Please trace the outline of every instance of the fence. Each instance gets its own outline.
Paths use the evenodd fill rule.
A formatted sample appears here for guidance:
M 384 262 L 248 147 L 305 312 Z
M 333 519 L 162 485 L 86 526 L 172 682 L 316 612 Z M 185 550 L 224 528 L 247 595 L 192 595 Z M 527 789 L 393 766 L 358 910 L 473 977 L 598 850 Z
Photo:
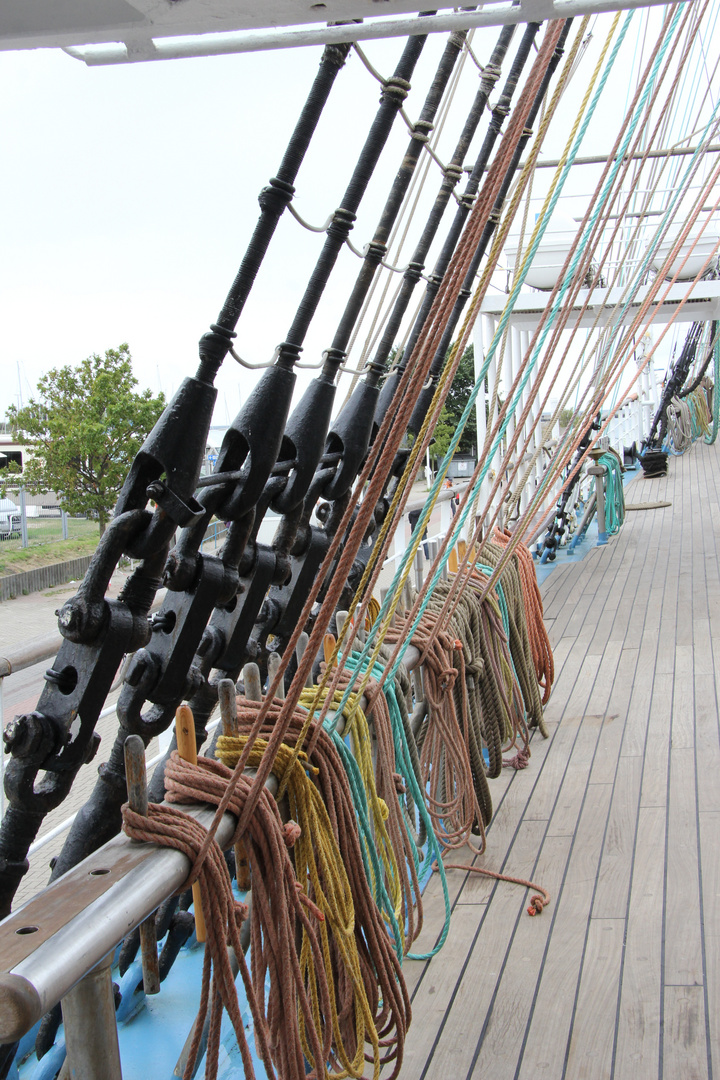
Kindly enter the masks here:
M 80 540 L 98 538 L 98 523 L 85 517 L 71 517 L 57 503 L 53 495 L 29 497 L 22 488 L 12 499 L 5 499 L 0 507 L 0 556 L 24 548 L 33 547 L 65 540 Z

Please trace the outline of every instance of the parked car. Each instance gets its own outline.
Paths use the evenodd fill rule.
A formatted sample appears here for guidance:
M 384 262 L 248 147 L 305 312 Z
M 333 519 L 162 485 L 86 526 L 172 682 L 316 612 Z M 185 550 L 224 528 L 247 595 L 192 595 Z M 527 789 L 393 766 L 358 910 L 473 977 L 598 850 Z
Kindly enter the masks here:
M 0 499 L 0 540 L 5 540 L 21 534 L 21 512 L 19 507 L 9 499 Z

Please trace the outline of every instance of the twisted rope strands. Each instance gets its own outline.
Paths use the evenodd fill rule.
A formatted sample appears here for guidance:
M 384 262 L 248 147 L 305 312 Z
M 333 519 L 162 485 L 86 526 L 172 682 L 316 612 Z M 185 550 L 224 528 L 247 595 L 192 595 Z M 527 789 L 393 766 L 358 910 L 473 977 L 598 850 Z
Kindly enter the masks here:
M 542 598 L 538 584 L 532 555 L 527 547 L 520 540 L 515 546 L 514 554 L 517 560 L 518 569 L 523 595 L 527 625 L 536 675 L 542 693 L 542 704 L 548 704 L 554 679 L 554 657 L 544 622 Z M 496 528 L 491 536 L 496 544 L 506 547 L 513 537 L 509 531 Z
M 461 504 L 454 535 L 459 535 L 460 529 L 463 525 L 473 501 L 472 493 L 474 489 L 479 490 L 479 486 L 488 470 L 492 459 L 506 428 L 520 394 L 529 377 L 530 371 L 539 351 L 539 346 L 536 346 L 531 364 L 532 347 L 541 335 L 542 323 L 537 329 L 530 347 L 511 390 L 508 394 L 505 402 L 498 415 L 493 428 L 486 438 L 484 450 Z M 552 292 L 545 312 L 555 314 L 559 306 L 559 294 L 568 288 L 575 274 L 578 258 L 574 258 L 572 249 L 568 254 L 561 274 Z M 565 151 L 560 160 L 561 164 L 558 170 L 564 165 L 564 172 L 566 173 L 570 163 L 576 154 L 582 135 L 574 142 L 580 123 L 580 119 L 584 112 L 595 79 L 599 72 L 600 63 L 599 63 L 587 92 L 575 126 L 567 142 Z M 556 196 L 560 189 L 552 186 L 537 224 L 522 267 L 527 268 L 528 262 L 528 257 L 532 257 L 539 241 L 538 236 L 544 217 L 556 200 Z M 503 319 L 507 325 L 509 311 L 511 302 L 506 307 L 503 317 L 486 356 L 482 371 L 475 385 L 474 392 L 476 394 L 486 371 L 489 365 L 489 361 L 503 332 L 502 327 Z M 532 406 L 531 398 L 527 403 L 516 428 L 514 444 L 515 445 Z M 467 553 L 455 582 L 457 591 L 461 583 L 469 576 Z M 597 101 L 614 58 L 617 54 L 618 45 L 622 39 L 622 35 L 617 44 L 594 99 L 593 108 Z M 592 211 L 592 202 L 585 214 L 585 218 L 578 233 L 580 235 Z M 468 553 L 474 544 L 478 540 L 481 526 L 479 525 L 468 549 Z M 464 413 L 459 425 L 464 426 L 472 400 L 471 394 L 471 401 Z M 501 481 L 501 477 L 499 474 L 489 500 L 491 500 Z M 596 189 L 596 197 L 600 190 L 602 182 L 602 178 Z M 519 283 L 516 283 L 513 295 L 513 299 L 519 288 Z M 626 19 L 623 30 L 625 32 L 630 21 Z M 661 34 L 656 51 L 660 48 L 660 42 L 665 36 Z M 545 367 L 549 362 L 551 353 L 547 354 Z M 538 377 L 537 386 L 542 375 L 542 369 Z M 611 168 L 609 161 L 605 173 Z M 622 160 L 622 156 L 617 163 L 615 170 Z M 578 289 L 581 282 L 576 278 Z M 616 147 L 621 137 L 617 136 Z M 507 561 L 507 557 L 503 562 L 503 567 Z M 587 118 L 583 130 L 587 125 Z M 451 604 L 451 597 L 447 603 Z M 579 250 L 583 250 L 582 244 Z M 519 467 L 518 463 L 515 470 Z
M 611 218 L 616 199 L 621 196 L 622 186 L 632 165 L 632 159 L 644 134 L 644 123 L 635 137 L 633 144 L 615 181 L 616 191 L 606 205 L 606 209 L 581 247 L 588 253 L 582 260 L 564 308 L 555 324 L 545 358 L 536 376 L 535 385 L 539 386 L 566 326 L 583 280 L 592 264 L 591 260 L 602 230 Z M 603 254 L 594 271 L 587 295 L 537 412 L 537 420 L 529 431 L 524 444 L 517 456 L 517 463 L 506 485 L 508 490 L 517 475 L 520 463 L 525 455 L 573 344 L 581 321 L 589 305 L 593 289 L 600 283 L 604 266 L 611 253 L 627 209 L 634 197 L 632 189 L 628 194 L 607 242 Z M 670 24 L 669 12 L 641 79 L 596 188 L 597 195 L 610 169 L 611 163 L 617 156 L 621 139 L 648 79 L 663 37 Z M 692 43 L 690 35 L 654 130 L 646 143 L 643 157 L 636 171 L 637 182 L 666 116 Z M 567 389 L 561 396 L 547 427 L 554 425 L 578 382 L 575 373 L 584 370 L 584 357 L 590 337 L 600 321 L 602 312 L 598 311 L 567 382 Z M 662 74 L 654 83 L 654 89 L 645 107 L 648 116 L 666 77 L 678 43 L 692 13 L 692 9 L 687 8 L 680 30 L 673 37 Z M 540 445 L 533 454 L 518 487 L 518 493 L 526 484 L 542 450 Z M 664 169 L 670 159 L 666 157 L 652 188 L 644 197 L 647 205 L 659 183 Z M 644 220 L 639 216 L 630 239 L 630 245 L 636 243 Z M 619 261 L 608 288 L 614 288 L 623 271 L 623 264 Z M 632 288 L 632 278 L 627 284 L 615 306 L 616 311 Z M 516 495 L 511 497 L 508 510 L 512 511 L 520 497 Z M 538 352 L 536 332 L 529 347 Z M 587 212 L 577 234 L 582 233 L 589 216 Z M 702 19 L 708 0 L 696 18 Z M 496 485 L 488 501 L 488 506 L 497 490 Z M 598 349 L 596 344 L 590 356 Z
M 298 1004 L 310 1022 L 311 1011 L 295 950 L 295 920 L 304 926 L 315 955 L 321 956 L 313 921 L 323 915 L 299 893 L 288 851 L 289 838 L 282 823 L 274 800 L 266 791 L 243 837 L 253 873 L 253 897 L 251 947 L 252 979 L 248 971 L 239 936 L 239 924 L 247 915 L 247 907 L 234 901 L 227 865 L 216 843 L 198 871 L 208 932 L 199 1013 L 185 1074 L 186 1080 L 193 1075 L 205 1018 L 210 1007 L 211 1019 L 205 1075 L 211 1080 L 217 1076 L 218 1044 L 221 1009 L 224 1005 L 233 1024 L 247 1076 L 254 1076 L 225 941 L 235 952 L 253 1020 L 257 1047 L 269 1077 L 278 1075 L 299 1080 L 306 1075 L 297 1024 L 298 1007 L 279 1008 L 279 1001 Z M 123 830 L 132 838 L 182 850 L 193 863 L 205 837 L 206 829 L 178 809 L 162 804 L 150 804 L 148 818 L 123 807 Z M 231 774 L 221 763 L 200 757 L 196 766 L 184 761 L 173 751 L 166 773 L 169 802 L 196 803 L 219 803 Z M 310 1025 L 309 1051 L 317 1062 L 326 1060 L 331 1048 L 330 1032 Z M 238 816 L 250 786 L 244 777 L 232 796 L 231 811 Z M 327 984 L 322 971 L 316 988 L 324 1010 L 330 1006 Z M 270 1001 L 265 1003 L 265 974 L 270 974 Z
M 449 863 L 445 863 L 445 868 L 461 870 L 470 873 L 476 873 L 497 880 L 517 884 L 527 888 L 537 890 L 538 894 L 531 897 L 527 911 L 528 915 L 533 916 L 541 914 L 543 910 L 550 902 L 550 893 L 542 886 L 527 879 L 499 873 L 488 869 L 472 865 Z
M 442 401 L 468 338 L 483 292 L 483 288 L 487 288 L 488 278 L 483 286 L 479 287 L 468 310 L 461 335 L 450 356 L 428 414 L 414 445 L 409 461 L 398 487 L 379 537 L 374 547 L 372 556 L 352 604 L 351 612 L 358 602 L 358 598 L 366 586 L 368 575 L 372 569 L 372 559 L 376 560 L 372 579 L 374 584 L 380 569 L 378 557 L 374 554 L 383 550 L 391 523 L 404 507 L 410 485 L 419 468 L 420 454 L 426 446 L 429 435 L 442 407 Z M 411 559 L 420 541 L 416 538 L 412 547 L 406 554 L 395 578 L 390 594 L 398 597 L 401 588 L 408 576 Z M 417 538 L 422 535 L 424 523 L 437 496 L 442 479 L 440 475 L 428 500 L 417 528 Z M 535 153 L 539 152 L 541 141 L 560 95 L 556 91 L 551 108 L 546 117 L 545 128 L 539 133 Z M 380 633 L 384 634 L 386 623 L 388 618 L 386 614 L 389 604 L 387 600 L 381 611 Z M 566 78 L 579 41 L 579 37 L 565 67 L 564 78 Z M 494 266 L 499 255 L 500 247 L 496 245 L 490 255 L 490 263 Z M 557 27 L 550 42 L 556 43 L 562 31 L 562 27 Z M 532 166 L 529 162 L 522 174 L 524 180 L 529 176 Z M 536 67 L 548 43 L 547 36 L 536 62 Z M 533 86 L 539 86 L 542 77 L 534 81 Z M 401 389 L 399 387 L 396 397 L 400 399 Z M 529 107 L 524 110 L 525 118 L 528 114 Z M 505 139 L 509 137 L 511 132 L 509 127 Z M 517 117 L 518 102 L 514 116 Z M 409 364 L 405 374 L 411 369 Z
M 414 402 L 414 395 L 406 392 L 411 375 L 417 376 L 417 363 L 414 368 L 409 364 L 396 393 L 399 407 L 394 417 L 388 414 L 375 441 L 372 452 L 355 489 L 355 504 L 367 478 L 370 483 L 335 572 L 335 581 L 323 604 L 323 611 L 333 610 L 359 544 L 364 536 L 377 499 L 384 484 L 384 478 L 406 429 Z M 443 324 L 440 314 L 450 289 L 459 290 L 464 276 L 463 267 L 472 258 L 473 240 L 485 225 L 482 216 L 484 201 L 479 200 L 471 213 L 465 233 L 435 300 L 428 324 L 433 328 L 420 352 L 424 379 L 441 336 Z M 509 125 L 495 165 L 497 171 L 490 170 L 486 184 L 490 190 L 485 201 L 489 202 L 492 192 L 498 188 L 502 178 L 502 166 L 511 158 L 514 146 L 520 136 L 522 115 L 527 115 L 534 91 L 540 82 L 562 28 L 562 23 L 552 25 L 540 50 L 528 85 L 522 114 L 518 116 L 519 102 L 514 116 L 515 126 Z M 324 576 L 332 564 L 332 559 L 350 522 L 353 509 L 351 505 L 345 515 L 331 546 L 298 625 L 304 625 Z M 311 636 L 308 652 L 311 659 L 303 661 L 307 669 L 303 673 L 298 669 L 297 681 L 300 686 L 309 671 L 312 657 L 321 644 Z M 323 619 L 317 621 L 313 634 L 318 640 L 324 632 Z M 295 635 L 286 651 L 287 657 L 295 643 Z M 378 457 L 375 461 L 375 447 L 378 447 Z M 278 731 L 277 744 L 282 740 Z
M 499 327 L 494 339 L 493 345 L 487 356 L 478 380 L 472 393 L 467 407 L 463 414 L 463 417 L 453 439 L 443 464 L 440 469 L 436 483 L 437 488 L 442 481 L 449 462 L 456 448 L 469 412 L 474 404 L 474 399 L 477 395 L 479 387 L 482 383 L 491 359 L 492 351 L 497 348 L 497 344 L 504 330 L 504 326 L 509 316 L 509 312 L 516 297 L 525 274 L 535 254 L 538 245 L 546 224 L 546 218 L 541 217 L 538 222 L 535 228 L 532 239 L 525 257 L 521 274 L 508 302 L 506 313 L 504 317 L 505 323 L 501 322 L 501 326 Z M 586 107 L 585 103 L 589 98 L 592 91 L 592 87 L 598 79 L 599 73 L 609 46 L 612 35 L 618 22 L 617 16 L 613 23 L 613 27 L 610 35 L 606 43 L 599 61 L 594 73 L 583 103 L 579 112 L 578 117 L 573 129 L 573 133 L 568 141 L 568 146 L 572 145 L 574 137 L 580 125 L 582 117 Z M 426 581 L 424 592 L 426 596 L 428 589 L 435 589 L 439 580 L 441 561 L 444 553 L 442 552 L 435 561 Z M 598 99 L 598 98 L 618 50 L 624 34 L 627 28 L 629 16 L 623 29 L 623 33 L 616 44 L 607 68 L 603 75 L 599 89 L 595 96 L 592 106 L 593 111 Z M 558 168 L 558 174 L 560 178 L 557 182 L 553 187 L 553 195 L 549 205 L 554 205 L 552 198 L 556 201 L 562 186 L 560 183 L 560 179 L 564 180 L 567 174 L 569 167 L 568 153 L 563 154 L 563 161 L 568 161 L 563 168 Z M 459 530 L 462 525 L 467 514 L 467 511 L 461 503 L 461 510 L 456 519 L 463 515 L 461 520 L 455 530 L 455 535 L 459 535 Z M 396 648 L 396 655 L 395 664 L 399 663 L 399 658 L 405 650 L 399 644 Z M 419 621 L 420 616 L 418 612 L 423 604 L 421 600 L 415 607 L 415 622 Z M 419 536 L 423 535 L 421 531 L 424 523 L 422 514 L 417 529 Z M 571 156 L 575 156 L 580 139 L 579 139 Z M 464 347 L 465 341 L 462 337 L 458 348 Z M 406 557 L 405 564 L 405 576 L 409 571 L 406 566 L 408 561 Z M 482 280 L 476 295 L 480 295 L 479 294 L 483 284 Z M 470 317 L 473 313 L 472 306 L 467 316 Z M 584 127 L 586 127 L 590 116 L 587 117 Z M 442 550 L 447 546 L 447 537 Z M 493 254 L 491 251 L 490 259 L 492 260 Z M 400 572 L 400 570 L 396 576 L 396 581 Z M 466 333 L 469 335 L 469 326 Z M 420 443 L 420 435 L 417 442 Z M 593 115 L 591 110 L 589 115 Z M 416 537 L 416 543 L 419 542 Z
M 304 712 L 294 712 L 286 742 L 277 754 L 273 766 L 279 777 L 285 776 L 290 812 L 302 829 L 294 848 L 296 871 L 308 896 L 326 917 L 318 928 L 329 985 L 333 1035 L 333 1054 L 341 1071 L 332 1070 L 332 1076 L 362 1076 L 366 1044 L 370 1047 L 373 1075 L 377 1077 L 381 1066 L 395 1061 L 392 1076 L 397 1075 L 402 1061 L 402 1047 L 410 1016 L 410 1007 L 399 963 L 372 894 L 364 871 L 353 803 L 345 772 L 329 734 L 321 731 L 312 760 L 295 756 L 295 743 L 305 724 Z M 217 744 L 217 753 L 232 765 L 242 756 L 261 704 L 241 698 L 238 703 L 239 738 L 222 736 Z M 273 702 L 260 738 L 255 740 L 249 760 L 257 768 L 267 752 L 269 735 L 280 714 L 282 702 Z M 299 959 L 305 980 L 316 977 L 304 939 Z M 306 768 L 313 770 L 314 782 L 307 777 Z
M 544 488 L 547 486 L 548 476 L 546 476 L 542 486 Z M 577 441 L 579 444 L 580 438 L 583 436 L 578 436 Z M 517 470 L 518 469 L 514 470 L 513 475 L 514 476 Z M 493 521 L 496 520 L 496 514 L 493 518 Z M 496 487 L 497 489 L 497 484 Z
M 607 399 L 622 375 L 628 354 L 632 352 L 633 342 L 639 326 L 652 303 L 658 303 L 656 298 L 664 278 L 661 269 L 655 286 L 651 289 L 632 324 L 628 327 L 622 349 L 617 351 L 615 363 L 606 373 L 583 416 L 584 423 L 595 414 Z M 580 433 L 564 455 L 558 460 L 556 468 L 548 471 L 516 529 L 522 536 L 543 499 L 551 478 L 565 466 L 582 438 Z M 675 322 L 696 285 L 715 256 L 714 251 L 706 260 L 663 330 L 658 340 L 639 365 L 627 388 L 628 393 L 646 368 L 663 339 Z M 700 205 L 709 197 L 720 174 L 720 168 L 715 167 L 709 181 L 699 194 L 682 234 L 678 238 L 664 265 L 669 267 L 678 256 L 690 230 L 699 215 Z M 610 411 L 594 441 L 589 446 L 586 454 L 595 446 L 620 407 L 620 401 Z M 689 251 L 682 259 L 678 269 L 658 302 L 663 302 L 673 284 L 682 273 L 682 269 L 693 252 Z M 719 199 L 703 224 L 697 239 L 701 236 L 708 224 L 712 215 L 720 204 Z M 652 320 L 651 315 L 640 333 L 645 333 Z
M 383 857 L 386 875 L 397 882 L 398 901 L 394 914 L 397 923 L 405 928 L 400 953 L 407 953 L 422 928 L 423 916 L 421 893 L 418 878 L 418 856 L 415 842 L 410 833 L 411 808 L 405 802 L 401 805 L 400 797 L 407 795 L 407 788 L 396 761 L 390 712 L 385 698 L 381 696 L 373 705 L 372 717 L 376 748 L 374 764 L 370 752 L 371 743 L 364 712 L 360 708 L 355 709 L 353 700 L 344 714 L 346 725 L 344 735 L 350 733 L 355 757 L 363 763 L 362 771 L 369 770 L 371 782 L 366 782 L 367 798 L 372 802 L 371 786 L 376 790 L 378 806 L 374 813 L 376 836 L 380 836 L 383 844 L 386 832 L 389 851 L 388 861 Z M 337 733 L 331 732 L 336 745 L 341 754 L 345 743 Z M 302 704 L 312 704 L 313 694 L 309 689 L 300 700 Z M 339 689 L 335 694 L 334 704 L 339 704 L 340 696 Z M 312 738 L 308 743 L 308 753 L 312 754 Z M 353 790 L 354 801 L 357 808 L 358 801 Z M 349 681 L 349 675 L 345 673 L 345 682 Z M 382 825 L 376 824 L 379 815 Z M 370 843 L 376 843 L 370 834 Z M 331 728 L 326 719 L 325 726 Z

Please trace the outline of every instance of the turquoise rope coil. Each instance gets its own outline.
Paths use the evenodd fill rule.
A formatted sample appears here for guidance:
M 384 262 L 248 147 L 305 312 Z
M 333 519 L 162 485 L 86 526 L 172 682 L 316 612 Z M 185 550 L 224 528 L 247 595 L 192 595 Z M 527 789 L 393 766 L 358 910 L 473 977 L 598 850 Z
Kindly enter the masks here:
M 449 930 L 451 911 L 448 888 L 442 857 L 442 849 L 435 835 L 425 801 L 425 794 L 420 788 L 413 767 L 399 706 L 397 700 L 394 680 L 385 682 L 382 690 L 388 705 L 391 719 L 396 759 L 396 769 L 403 777 L 427 834 L 428 842 L 428 856 L 422 856 L 410 833 L 413 860 L 420 885 L 424 885 L 432 872 L 433 865 L 437 864 L 443 892 L 445 915 L 444 925 L 437 943 L 433 949 L 422 954 L 407 952 L 407 958 L 421 960 L 430 959 L 439 952 L 447 937 Z M 367 663 L 359 654 L 354 652 L 345 658 L 345 668 L 352 673 L 358 669 L 364 673 L 367 669 Z M 381 678 L 385 669 L 376 662 L 371 669 L 372 678 Z M 421 875 L 421 864 L 424 860 L 425 873 Z
M 608 450 L 599 457 L 598 464 L 605 467 L 605 522 L 606 532 L 612 535 L 616 534 L 624 522 L 625 514 L 625 506 L 623 482 L 623 470 L 617 455 Z M 595 491 L 595 480 L 594 479 L 591 491 Z
M 720 375 L 720 340 L 716 339 L 714 346 L 714 383 L 712 389 L 712 430 L 710 434 L 705 436 L 705 442 L 711 445 L 716 441 L 720 424 L 720 397 L 718 390 Z

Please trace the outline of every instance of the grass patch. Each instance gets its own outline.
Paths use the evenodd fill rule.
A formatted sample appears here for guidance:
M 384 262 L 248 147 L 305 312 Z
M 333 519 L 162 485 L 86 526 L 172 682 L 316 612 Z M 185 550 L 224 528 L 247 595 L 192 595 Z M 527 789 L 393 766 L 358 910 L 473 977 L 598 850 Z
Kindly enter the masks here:
M 29 547 L 24 549 L 6 542 L 0 545 L 0 577 L 15 573 L 20 573 L 40 567 L 70 560 L 92 554 L 97 546 L 99 538 L 97 525 L 93 523 L 94 527 L 92 536 L 54 541 L 50 543 Z

